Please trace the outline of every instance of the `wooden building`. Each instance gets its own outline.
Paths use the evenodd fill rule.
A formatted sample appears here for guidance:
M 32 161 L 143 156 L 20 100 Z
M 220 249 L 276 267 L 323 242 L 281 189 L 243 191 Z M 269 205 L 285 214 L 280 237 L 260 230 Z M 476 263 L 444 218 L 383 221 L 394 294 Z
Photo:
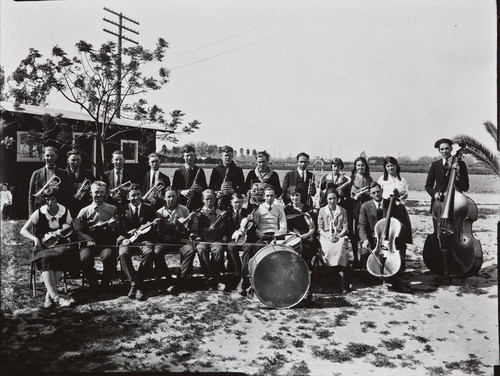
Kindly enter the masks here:
M 86 113 L 28 105 L 22 105 L 21 109 L 16 109 L 12 103 L 0 102 L 1 133 L 0 138 L 5 141 L 0 147 L 0 182 L 6 182 L 10 185 L 13 196 L 13 218 L 27 218 L 28 212 L 28 195 L 29 183 L 32 172 L 44 166 L 42 147 L 51 145 L 56 147 L 60 152 L 57 164 L 59 168 L 66 168 L 66 153 L 76 145 L 85 152 L 82 161 L 82 167 L 90 170 L 97 176 L 95 164 L 99 146 L 94 138 L 82 137 L 85 130 L 95 128 L 93 119 Z M 166 132 L 162 125 L 146 124 L 142 122 L 119 118 L 114 120 L 112 125 L 115 135 L 105 146 L 106 162 L 105 169 L 113 168 L 110 163 L 111 152 L 123 149 L 126 161 L 126 168 L 141 180 L 149 168 L 147 164 L 147 155 L 156 150 L 156 132 Z M 41 139 L 37 148 L 28 140 L 38 136 L 37 132 L 46 131 L 48 139 Z M 5 142 L 6 138 L 11 139 L 13 143 Z

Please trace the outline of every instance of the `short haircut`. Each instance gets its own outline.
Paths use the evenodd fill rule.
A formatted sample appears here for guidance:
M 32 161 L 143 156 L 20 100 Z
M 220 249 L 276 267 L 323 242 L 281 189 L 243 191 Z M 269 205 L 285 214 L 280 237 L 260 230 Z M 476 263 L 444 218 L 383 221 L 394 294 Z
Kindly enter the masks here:
M 112 157 L 115 155 L 120 155 L 124 156 L 124 152 L 121 150 L 116 150 L 112 153 Z
M 259 157 L 265 157 L 267 161 L 269 161 L 270 155 L 270 154 L 266 152 L 268 151 L 263 150 L 265 151 L 260 151 L 256 154 L 255 158 L 257 159 Z
M 236 192 L 231 195 L 231 200 L 237 199 L 239 200 L 243 200 L 244 198 L 244 196 L 240 193 L 239 193 Z
M 234 153 L 234 151 L 232 147 L 227 145 L 226 145 L 222 147 L 221 152 L 222 153 Z
M 204 197 L 208 194 L 210 194 L 214 195 L 215 198 L 215 191 L 212 189 L 209 188 L 205 189 L 202 193 L 203 197 Z
M 327 190 L 325 194 L 326 199 L 327 198 L 329 194 L 336 194 L 334 195 L 338 198 L 337 199 L 339 198 L 339 194 L 335 188 L 331 188 L 327 189 Z
M 55 197 L 57 200 L 59 197 L 59 191 L 58 187 L 54 186 L 49 186 L 42 191 L 42 195 L 43 199 L 45 199 L 49 197 Z
M 160 155 L 158 153 L 154 152 L 152 154 L 151 152 L 148 156 L 148 161 L 149 159 L 149 158 L 153 158 L 156 157 L 160 159 L 161 159 Z
M 373 189 L 371 188 L 375 188 L 377 187 L 381 189 L 382 188 L 380 184 L 379 183 L 374 181 L 375 182 L 372 182 L 369 186 L 369 190 Z
M 174 192 L 176 195 L 177 197 L 178 195 L 178 191 L 172 188 L 172 186 L 168 186 L 170 187 L 165 188 L 165 192 L 164 193 L 166 197 L 166 194 L 170 192 Z
M 303 152 L 299 152 L 301 153 L 297 154 L 296 159 L 298 161 L 300 157 L 304 157 L 308 159 L 310 159 L 310 157 L 307 153 Z
M 195 148 L 193 146 L 189 145 L 185 145 L 182 151 L 184 155 L 184 153 L 189 153 L 191 152 L 196 153 Z
M 276 189 L 272 186 L 270 185 L 266 187 L 265 186 L 264 191 L 274 191 L 272 192 L 276 193 L 275 190 Z
M 81 159 L 82 155 L 80 151 L 73 149 L 71 150 L 67 153 L 67 158 L 69 158 L 69 157 L 74 155 L 76 156 L 80 156 Z
M 91 190 L 95 187 L 103 187 L 106 191 L 107 187 L 107 186 L 105 182 L 101 181 L 97 181 L 99 180 L 95 181 L 91 184 Z
M 129 192 L 133 190 L 137 190 L 142 192 L 142 188 L 140 184 L 135 183 L 130 186 Z
M 53 151 L 56 155 L 59 155 L 59 151 L 55 147 L 51 146 L 45 146 L 43 149 L 44 154 L 45 152 L 51 150 L 49 151 Z

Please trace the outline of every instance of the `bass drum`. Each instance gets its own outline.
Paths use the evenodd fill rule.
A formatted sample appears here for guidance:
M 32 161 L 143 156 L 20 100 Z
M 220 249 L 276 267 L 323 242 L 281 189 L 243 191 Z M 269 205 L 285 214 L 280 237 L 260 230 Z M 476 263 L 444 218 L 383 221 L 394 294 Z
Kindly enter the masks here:
M 265 247 L 258 251 L 255 255 L 249 262 L 249 271 L 251 284 L 258 298 L 266 305 L 273 308 L 289 308 L 294 306 L 300 302 L 307 294 L 310 284 L 310 273 L 306 263 L 295 250 L 285 245 L 273 244 Z

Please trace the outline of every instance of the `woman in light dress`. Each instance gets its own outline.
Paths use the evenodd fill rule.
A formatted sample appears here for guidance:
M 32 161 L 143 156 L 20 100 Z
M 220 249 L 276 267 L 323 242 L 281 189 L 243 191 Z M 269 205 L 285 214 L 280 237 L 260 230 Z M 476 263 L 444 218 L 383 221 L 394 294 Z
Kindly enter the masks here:
M 409 187 L 407 181 L 400 176 L 400 167 L 397 160 L 390 156 L 389 156 L 384 159 L 383 165 L 384 171 L 384 175 L 379 178 L 377 182 L 380 184 L 383 190 L 383 194 L 382 195 L 383 199 L 389 199 L 391 194 L 397 189 L 400 201 L 404 204 L 406 199 L 408 196 L 408 191 Z
M 345 276 L 346 270 L 349 260 L 349 254 L 350 250 L 348 232 L 348 220 L 346 210 L 337 204 L 339 197 L 338 192 L 334 189 L 328 189 L 326 193 L 327 205 L 321 208 L 318 215 L 318 227 L 319 239 L 321 246 L 321 252 L 319 255 L 322 259 L 325 265 L 335 267 L 336 271 L 340 278 L 340 290 L 345 293 Z

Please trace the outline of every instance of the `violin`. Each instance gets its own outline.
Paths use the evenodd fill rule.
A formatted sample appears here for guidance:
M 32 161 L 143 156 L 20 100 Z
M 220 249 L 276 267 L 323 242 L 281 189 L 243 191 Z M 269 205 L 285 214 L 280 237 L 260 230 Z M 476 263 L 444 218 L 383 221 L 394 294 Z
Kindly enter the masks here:
M 400 221 L 392 216 L 393 208 L 397 193 L 396 189 L 390 197 L 390 201 L 387 213 L 386 218 L 380 219 L 376 224 L 374 229 L 377 242 L 374 250 L 368 249 L 370 252 L 367 262 L 366 269 L 374 276 L 382 278 L 387 278 L 396 274 L 401 269 L 401 258 L 399 250 L 396 247 L 395 240 L 399 235 L 401 231 L 402 225 Z
M 113 217 L 106 221 L 99 221 L 89 226 L 89 231 L 102 230 L 104 229 L 111 224 L 117 221 L 115 217 Z
M 215 241 L 217 233 L 221 224 L 222 220 L 227 216 L 228 212 L 226 211 L 222 211 L 218 216 L 214 222 L 205 230 L 205 239 L 208 241 Z
M 423 256 L 425 265 L 434 273 L 450 277 L 459 277 L 463 278 L 474 275 L 480 270 L 483 260 L 481 243 L 472 235 L 472 224 L 478 217 L 478 209 L 473 200 L 455 188 L 455 181 L 457 177 L 457 170 L 454 166 L 450 171 L 449 182 L 441 200 L 435 200 L 432 207 L 434 232 L 428 235 L 424 245 Z M 459 163 L 466 151 L 466 145 L 462 143 L 454 158 Z
M 70 227 L 64 230 L 58 230 L 46 233 L 41 240 L 42 244 L 47 248 L 51 248 L 55 246 L 62 239 L 68 238 L 73 232 L 73 229 L 74 228 Z
M 247 233 L 250 228 L 252 228 L 254 223 L 253 221 L 254 220 L 247 217 L 242 219 L 241 223 L 240 228 L 235 231 L 232 236 L 232 241 L 233 239 L 236 243 L 241 244 L 246 243 L 247 239 Z M 248 215 L 253 217 L 253 215 L 257 208 L 256 208 L 252 210 L 252 212 Z
M 158 218 L 154 220 L 146 223 L 140 226 L 139 228 L 128 231 L 128 234 L 131 234 L 130 238 L 123 240 L 122 245 L 127 245 L 136 241 L 139 237 L 140 236 L 150 231 L 153 226 L 154 225 L 160 221 L 160 219 Z

